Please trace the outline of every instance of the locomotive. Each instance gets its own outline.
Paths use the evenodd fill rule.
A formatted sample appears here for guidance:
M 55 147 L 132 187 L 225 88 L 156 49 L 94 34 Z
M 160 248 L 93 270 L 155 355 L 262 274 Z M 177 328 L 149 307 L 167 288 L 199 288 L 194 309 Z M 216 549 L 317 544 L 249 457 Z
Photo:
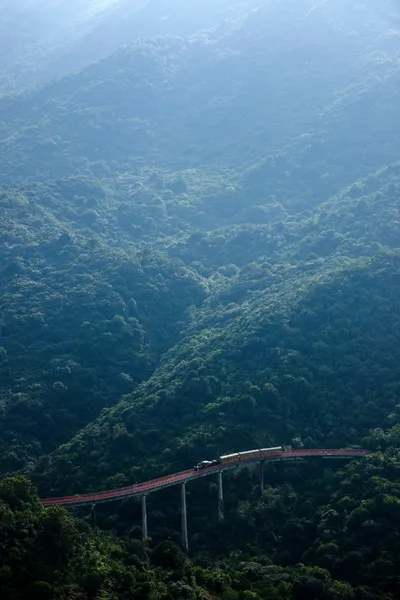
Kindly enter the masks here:
M 282 448 L 280 445 L 279 447 L 275 447 L 256 449 L 224 455 L 212 460 L 203 460 L 196 464 L 193 468 L 196 472 L 213 466 L 244 462 L 246 461 L 259 459 L 261 460 L 270 456 L 276 455 L 282 453 Z

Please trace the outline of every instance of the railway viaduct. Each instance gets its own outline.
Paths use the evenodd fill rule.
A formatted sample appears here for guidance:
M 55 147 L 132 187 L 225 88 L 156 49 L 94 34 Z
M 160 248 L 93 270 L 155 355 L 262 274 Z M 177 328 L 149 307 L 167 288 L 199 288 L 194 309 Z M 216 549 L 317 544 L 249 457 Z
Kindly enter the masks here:
M 187 506 L 186 501 L 186 484 L 192 480 L 210 476 L 214 474 L 218 475 L 218 518 L 221 523 L 224 519 L 223 486 L 223 472 L 245 464 L 260 462 L 261 476 L 260 480 L 261 492 L 264 488 L 264 463 L 298 461 L 318 457 L 324 459 L 353 459 L 362 457 L 369 454 L 369 450 L 355 449 L 303 449 L 301 450 L 285 450 L 273 455 L 267 453 L 256 458 L 235 461 L 228 464 L 220 464 L 198 471 L 191 469 L 130 486 L 108 490 L 101 492 L 70 496 L 47 498 L 41 500 L 42 506 L 47 507 L 56 505 L 63 506 L 70 506 L 91 505 L 93 509 L 98 504 L 135 496 L 140 496 L 142 505 L 142 539 L 144 543 L 148 535 L 146 498 L 148 494 L 168 487 L 181 485 L 182 544 L 183 547 L 188 550 Z

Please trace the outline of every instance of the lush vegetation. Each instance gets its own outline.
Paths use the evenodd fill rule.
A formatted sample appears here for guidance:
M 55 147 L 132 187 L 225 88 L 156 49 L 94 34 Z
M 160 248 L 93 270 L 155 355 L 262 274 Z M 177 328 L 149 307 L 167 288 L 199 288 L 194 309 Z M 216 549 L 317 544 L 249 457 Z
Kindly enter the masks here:
M 142 251 L 127 242 L 124 249 L 121 244 L 106 245 L 107 241 L 120 234 L 120 228 L 98 235 L 91 235 L 92 229 L 83 219 L 74 231 L 70 219 L 81 219 L 82 213 L 96 213 L 92 206 L 101 203 L 108 192 L 86 180 L 76 179 L 4 191 L 1 200 L 3 217 L 0 226 L 2 240 L 0 273 L 2 279 L 0 356 L 2 375 L 0 386 L 1 456 L 1 471 L 15 470 L 66 440 L 82 426 L 97 416 L 100 409 L 115 402 L 120 394 L 131 390 L 154 370 L 160 354 L 170 347 L 179 332 L 182 315 L 188 306 L 199 304 L 207 293 L 203 280 L 195 271 L 176 260 L 168 260 L 159 253 Z M 77 212 L 71 210 L 74 196 L 77 203 Z
M 337 473 L 318 464 L 310 473 L 310 465 L 271 469 L 268 473 L 270 482 L 260 499 L 250 484 L 245 498 L 234 503 L 229 512 L 229 524 L 222 526 L 205 521 L 195 557 L 191 562 L 173 541 L 148 542 L 147 549 L 135 538 L 135 528 L 127 535 L 118 538 L 91 526 L 92 516 L 78 521 L 61 508 L 42 509 L 30 481 L 22 477 L 6 478 L 0 484 L 0 593 L 11 600 L 27 599 L 96 598 L 111 600 L 121 598 L 203 600 L 220 598 L 228 600 L 393 600 L 398 597 L 400 488 L 398 483 L 400 428 L 396 426 L 388 432 L 377 430 L 364 442 L 376 451 L 372 457 L 354 462 Z M 243 472 L 235 475 L 237 488 L 246 480 Z M 127 503 L 118 516 L 119 520 L 127 519 Z M 313 477 L 304 485 L 305 474 Z
M 4 7 L 0 19 L 0 95 L 18 92 L 47 82 L 56 77 L 64 76 L 109 55 L 114 51 L 140 37 L 164 35 L 192 35 L 214 25 L 217 21 L 224 30 L 234 24 L 237 18 L 242 17 L 259 4 L 254 0 L 243 3 L 238 0 L 192 0 L 190 4 L 180 0 L 168 0 L 168 4 L 159 0 L 138 0 L 133 3 L 127 0 L 13 0 Z
M 0 170 L 0 510 L 0 596 L 12 600 L 113 599 L 186 600 L 393 600 L 399 596 L 400 342 L 400 260 L 399 49 L 393 14 L 379 12 L 371 1 L 323 3 L 278 0 L 264 4 L 212 2 L 207 17 L 196 2 L 190 15 L 178 0 L 167 15 L 161 2 L 130 3 L 121 1 L 92 17 L 78 1 L 75 25 L 58 18 L 68 6 L 60 2 L 39 5 L 44 18 L 28 31 L 20 6 L 0 22 L 0 33 L 11 35 L 11 21 L 19 41 L 12 54 L 0 56 Z M 366 446 L 375 452 L 371 457 L 343 466 L 322 461 L 267 467 L 265 492 L 260 496 L 257 467 L 238 470 L 225 477 L 226 523 L 216 522 L 216 482 L 205 478 L 188 486 L 191 560 L 179 549 L 180 518 L 176 488 L 148 497 L 150 539 L 144 548 L 140 541 L 140 503 L 134 499 L 97 508 L 95 519 L 84 510 L 42 509 L 33 483 L 41 496 L 77 493 L 121 486 L 191 467 L 196 461 L 230 451 L 278 444 L 297 447 Z M 55 71 L 70 74 L 26 93 L 20 88 L 48 80 Z M 40 31 L 48 22 L 60 27 L 45 39 Z M 139 32 L 151 36 L 119 49 L 121 41 L 133 41 Z M 91 63 L 88 67 L 71 74 L 73 67 Z
M 187 257 L 189 266 L 194 268 L 198 259 L 208 277 L 209 297 L 198 309 L 191 307 L 182 339 L 164 356 L 160 368 L 132 394 L 126 397 L 53 455 L 43 460 L 41 468 L 52 485 L 46 491 L 59 492 L 96 486 L 119 473 L 128 484 L 132 479 L 132 469 L 140 479 L 155 473 L 190 466 L 201 455 L 214 455 L 229 450 L 291 442 L 293 437 L 301 436 L 307 446 L 358 444 L 367 431 L 377 425 L 387 426 L 398 401 L 400 373 L 397 341 L 400 329 L 398 299 L 400 290 L 399 257 L 391 228 L 398 214 L 398 193 L 395 181 L 397 170 L 395 165 L 347 190 L 322 206 L 309 219 L 277 221 L 270 224 L 222 229 L 215 236 L 189 236 L 185 245 L 180 242 L 179 255 Z M 173 243 L 167 250 L 172 257 L 177 251 Z M 369 186 L 370 194 L 366 196 L 361 192 Z M 374 214 L 374 220 L 363 219 L 368 214 Z M 386 176 L 392 182 L 385 187 Z

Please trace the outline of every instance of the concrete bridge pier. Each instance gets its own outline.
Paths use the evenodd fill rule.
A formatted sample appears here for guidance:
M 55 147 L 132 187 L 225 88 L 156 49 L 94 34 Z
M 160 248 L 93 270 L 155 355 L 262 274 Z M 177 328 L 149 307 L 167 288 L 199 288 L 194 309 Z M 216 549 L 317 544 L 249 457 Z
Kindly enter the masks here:
M 265 487 L 264 482 L 264 473 L 265 461 L 263 460 L 264 461 L 260 461 L 260 485 L 261 495 L 263 494 L 264 488 Z
M 187 514 L 186 493 L 186 482 L 181 483 L 181 508 L 182 530 L 182 545 L 184 549 L 185 549 L 187 553 L 189 549 L 188 542 Z
M 141 498 L 142 504 L 142 542 L 145 543 L 147 539 L 148 535 L 147 514 L 146 494 L 143 494 Z
M 91 507 L 90 520 L 91 518 L 92 527 L 96 527 L 96 504 L 92 504 Z
M 218 520 L 221 524 L 224 520 L 224 511 L 223 492 L 223 488 L 222 471 L 219 471 L 218 474 Z

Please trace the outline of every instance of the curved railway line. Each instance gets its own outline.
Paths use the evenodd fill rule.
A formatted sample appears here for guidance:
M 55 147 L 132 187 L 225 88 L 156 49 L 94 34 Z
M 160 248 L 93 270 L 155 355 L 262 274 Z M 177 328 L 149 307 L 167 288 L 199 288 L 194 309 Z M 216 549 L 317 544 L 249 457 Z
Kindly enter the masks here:
M 168 487 L 184 483 L 230 469 L 234 468 L 242 464 L 248 464 L 254 462 L 277 462 L 315 457 L 348 459 L 366 456 L 370 451 L 357 449 L 312 449 L 310 450 L 299 450 L 283 451 L 278 454 L 261 456 L 244 460 L 233 462 L 228 465 L 219 464 L 200 471 L 190 469 L 174 474 L 165 476 L 145 482 L 125 487 L 99 492 L 95 492 L 86 494 L 42 499 L 41 504 L 46 507 L 55 505 L 66 506 L 72 506 L 103 503 L 133 496 L 141 496 Z
M 56 505 L 69 506 L 91 505 L 94 512 L 96 504 L 104 503 L 136 496 L 141 496 L 142 512 L 142 542 L 146 542 L 148 535 L 146 498 L 148 494 L 168 487 L 180 485 L 181 490 L 182 545 L 187 552 L 189 547 L 188 537 L 186 493 L 186 484 L 190 481 L 215 474 L 218 476 L 218 519 L 221 523 L 224 519 L 223 488 L 222 475 L 224 471 L 235 468 L 244 464 L 259 462 L 261 466 L 261 490 L 264 490 L 264 463 L 302 460 L 316 457 L 324 459 L 349 459 L 360 458 L 370 453 L 368 450 L 358 449 L 324 449 L 284 450 L 276 448 L 248 451 L 219 457 L 222 461 L 217 464 L 213 464 L 218 461 L 203 461 L 208 467 L 198 469 L 199 464 L 194 468 L 141 483 L 121 488 L 79 495 L 48 498 L 40 500 L 43 506 L 48 507 Z M 239 457 L 235 461 L 235 455 Z M 229 462 L 223 462 L 224 458 Z

